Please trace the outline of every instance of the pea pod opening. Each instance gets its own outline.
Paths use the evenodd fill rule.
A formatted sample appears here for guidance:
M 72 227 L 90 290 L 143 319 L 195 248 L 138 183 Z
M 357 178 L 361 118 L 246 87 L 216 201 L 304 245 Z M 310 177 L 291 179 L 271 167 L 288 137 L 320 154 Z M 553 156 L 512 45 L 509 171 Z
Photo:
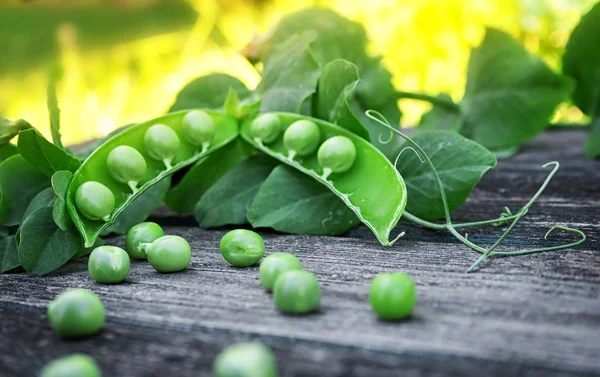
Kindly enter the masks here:
M 69 214 L 83 238 L 86 247 L 91 247 L 97 238 L 107 227 L 111 225 L 123 210 L 135 199 L 160 180 L 212 153 L 237 138 L 239 131 L 238 124 L 235 118 L 221 113 L 209 110 L 202 110 L 214 120 L 215 133 L 213 138 L 208 146 L 201 148 L 188 142 L 183 134 L 183 119 L 191 110 L 185 110 L 168 114 L 133 126 L 119 133 L 105 142 L 88 157 L 74 174 L 68 186 L 66 195 Z M 105 220 L 91 220 L 85 217 L 76 206 L 75 195 L 79 187 L 83 184 L 91 181 L 95 181 L 107 187 L 114 194 L 115 204 L 114 209 Z M 136 149 L 145 159 L 147 166 L 145 173 L 135 189 L 126 183 L 115 179 L 107 166 L 107 157 L 113 149 L 120 146 L 128 146 Z M 157 124 L 166 126 L 173 130 L 179 139 L 180 143 L 170 164 L 166 166 L 164 162 L 153 157 L 147 150 L 144 139 L 148 129 Z
M 249 143 L 261 151 L 298 170 L 310 176 L 327 187 L 349 207 L 366 226 L 370 228 L 382 245 L 391 246 L 398 239 L 390 240 L 390 233 L 397 223 L 404 211 L 407 200 L 407 191 L 403 178 L 385 156 L 371 144 L 353 133 L 333 124 L 315 118 L 289 113 L 269 113 L 269 116 L 276 116 L 279 121 L 280 129 L 279 137 L 265 145 L 259 138 L 253 138 L 252 125 L 255 118 L 249 118 L 241 125 L 240 134 Z M 321 167 L 317 153 L 305 156 L 291 155 L 284 142 L 283 134 L 288 127 L 299 120 L 309 120 L 318 126 L 320 133 L 320 144 L 333 137 L 340 136 L 350 139 L 356 148 L 356 156 L 351 166 L 343 172 L 329 174 Z

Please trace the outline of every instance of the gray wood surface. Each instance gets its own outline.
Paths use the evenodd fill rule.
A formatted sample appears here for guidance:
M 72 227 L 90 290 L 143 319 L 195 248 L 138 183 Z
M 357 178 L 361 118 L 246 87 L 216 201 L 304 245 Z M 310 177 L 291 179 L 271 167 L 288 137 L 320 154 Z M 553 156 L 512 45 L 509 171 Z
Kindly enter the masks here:
M 581 147 L 586 134 L 580 131 L 553 131 L 536 138 L 519 154 L 486 175 L 467 203 L 456 212 L 455 221 L 470 221 L 497 216 L 506 204 L 516 212 L 537 189 L 549 172 L 540 166 L 553 159 L 562 162 L 559 173 L 503 248 L 514 249 L 565 242 L 575 236 L 558 232 L 547 241 L 542 240 L 547 229 L 557 223 L 579 228 L 588 234 L 588 242 L 574 249 L 528 256 L 491 259 L 472 275 L 463 272 L 479 256 L 447 234 L 401 222 L 395 231 L 406 231 L 406 236 L 392 248 L 381 247 L 367 228 L 361 225 L 342 237 L 291 236 L 262 230 L 268 252 L 287 251 L 298 255 L 306 269 L 316 273 L 322 287 L 322 310 L 308 317 L 284 316 L 275 310 L 271 296 L 260 288 L 257 267 L 242 269 L 229 266 L 220 255 L 217 244 L 228 228 L 206 231 L 194 226 L 192 219 L 171 216 L 167 211 L 155 215 L 169 233 L 188 238 L 194 251 L 191 266 L 183 273 L 160 275 L 144 262 L 133 262 L 130 275 L 124 284 L 113 286 L 96 285 L 87 274 L 85 260 L 77 261 L 44 278 L 18 273 L 0 275 L 0 376 L 34 376 L 47 361 L 71 352 L 87 352 L 99 361 L 105 376 L 210 376 L 212 361 L 221 349 L 237 341 L 261 341 L 273 349 L 283 376 L 600 376 L 600 161 L 585 159 Z M 82 340 L 63 340 L 52 332 L 44 312 L 49 301 L 63 290 L 74 287 L 90 288 L 102 298 L 107 310 L 107 323 L 101 335 Z M 413 318 L 399 323 L 377 321 L 368 304 L 368 286 L 374 274 L 385 271 L 407 271 L 416 281 L 419 301 Z M 491 243 L 502 229 L 486 227 L 469 230 L 469 239 L 484 245 Z M 110 239 L 112 244 L 123 245 L 123 236 Z

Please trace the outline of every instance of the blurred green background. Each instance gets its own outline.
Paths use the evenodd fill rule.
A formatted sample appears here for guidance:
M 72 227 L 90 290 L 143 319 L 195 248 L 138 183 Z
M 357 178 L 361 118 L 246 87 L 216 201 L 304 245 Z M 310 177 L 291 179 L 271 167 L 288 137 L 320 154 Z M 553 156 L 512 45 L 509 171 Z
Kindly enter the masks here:
M 62 65 L 63 74 L 58 84 L 59 105 L 61 109 L 63 139 L 68 144 L 104 135 L 121 125 L 145 120 L 165 113 L 182 87 L 197 76 L 213 72 L 225 72 L 238 77 L 250 87 L 255 87 L 260 75 L 239 53 L 253 37 L 269 30 L 283 15 L 313 5 L 328 7 L 364 25 L 372 42 L 372 52 L 383 55 L 383 62 L 394 75 L 394 84 L 398 90 L 435 94 L 444 91 L 459 99 L 462 95 L 470 49 L 480 43 L 485 26 L 493 26 L 507 31 L 523 42 L 528 50 L 544 58 L 553 68 L 558 69 L 563 48 L 571 31 L 581 17 L 598 0 L 323 0 L 319 1 L 301 0 L 111 0 L 46 0 L 42 1 L 5 1 L 0 4 L 0 114 L 10 118 L 25 118 L 48 136 L 49 124 L 46 106 L 46 89 L 49 67 Z M 403 123 L 414 124 L 430 106 L 422 102 L 402 101 Z M 578 121 L 582 116 L 577 109 L 566 105 L 557 110 L 556 120 Z

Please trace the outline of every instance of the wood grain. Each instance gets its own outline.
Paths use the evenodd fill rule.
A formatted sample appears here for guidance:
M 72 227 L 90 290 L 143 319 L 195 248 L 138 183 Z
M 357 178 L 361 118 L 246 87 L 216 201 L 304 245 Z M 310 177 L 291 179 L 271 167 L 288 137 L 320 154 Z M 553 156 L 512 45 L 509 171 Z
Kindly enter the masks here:
M 93 283 L 86 272 L 86 260 L 74 261 L 48 277 L 37 277 L 19 273 L 0 275 L 0 376 L 32 376 L 50 359 L 72 352 L 87 352 L 98 360 L 106 376 L 210 376 L 213 358 L 225 347 L 237 341 L 260 341 L 274 349 L 283 376 L 600 376 L 600 161 L 583 158 L 581 147 L 586 134 L 579 131 L 553 131 L 536 138 L 523 152 L 489 172 L 465 205 L 455 213 L 455 221 L 469 221 L 497 216 L 507 204 L 514 212 L 532 196 L 549 172 L 540 165 L 551 160 L 561 161 L 561 170 L 514 234 L 504 243 L 507 250 L 565 242 L 574 236 L 558 232 L 545 242 L 542 235 L 556 222 L 585 230 L 589 240 L 578 248 L 543 254 L 489 260 L 474 275 L 463 272 L 479 256 L 444 232 L 431 231 L 401 221 L 396 230 L 408 233 L 394 248 L 381 247 L 367 228 L 361 225 L 341 237 L 292 236 L 262 230 L 268 252 L 289 251 L 299 256 L 305 268 L 315 273 L 322 285 L 322 310 L 308 317 L 283 316 L 274 309 L 271 296 L 260 289 L 257 267 L 242 269 L 231 267 L 219 256 L 218 241 L 229 228 L 202 230 L 188 217 L 177 217 L 162 209 L 155 216 L 169 234 L 178 234 L 189 240 L 194 251 L 191 266 L 185 272 L 167 275 L 157 274 L 146 262 L 134 261 L 126 283 L 110 287 Z M 107 310 L 107 323 L 101 335 L 78 341 L 63 340 L 53 333 L 44 314 L 49 301 L 62 290 L 74 287 L 90 288 L 102 298 Z M 416 280 L 419 301 L 412 319 L 398 323 L 378 321 L 368 305 L 368 285 L 374 274 L 385 271 L 405 271 Z M 483 245 L 492 243 L 502 229 L 487 227 L 469 230 L 469 239 Z M 110 239 L 111 244 L 124 245 L 123 236 Z

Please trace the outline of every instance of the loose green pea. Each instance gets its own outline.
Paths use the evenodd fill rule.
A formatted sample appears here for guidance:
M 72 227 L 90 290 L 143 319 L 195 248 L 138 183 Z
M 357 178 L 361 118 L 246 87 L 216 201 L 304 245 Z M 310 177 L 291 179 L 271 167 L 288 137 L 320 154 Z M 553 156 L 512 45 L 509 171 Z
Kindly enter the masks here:
M 226 261 L 235 266 L 240 267 L 246 267 L 254 265 L 256 263 L 263 257 L 265 250 L 264 242 L 261 236 L 252 231 L 243 229 L 237 229 L 229 232 L 222 237 L 220 244 L 220 251 Z
M 88 181 L 79 186 L 75 194 L 75 202 L 76 206 L 83 216 L 91 220 L 108 220 L 115 206 L 115 197 L 111 190 L 99 182 L 93 181 Z
M 147 167 L 146 161 L 140 152 L 132 147 L 124 145 L 115 148 L 110 152 L 107 158 L 107 169 L 113 178 L 119 182 L 129 184 L 134 189 L 139 181 L 144 177 Z
M 320 131 L 318 127 L 314 122 L 307 120 L 299 120 L 290 125 L 286 130 L 284 134 L 284 144 L 288 149 L 290 154 L 289 158 L 293 158 L 296 154 L 300 156 L 307 156 L 313 154 L 319 146 L 320 138 Z
M 187 142 L 195 146 L 200 146 L 204 149 L 208 148 L 216 133 L 216 129 L 214 121 L 210 115 L 203 111 L 199 110 L 192 110 L 185 115 L 183 119 L 182 130 L 183 136 Z
M 213 367 L 214 377 L 277 377 L 277 369 L 276 360 L 270 349 L 263 345 L 256 343 L 239 343 L 229 347 L 220 353 L 215 360 Z
M 90 255 L 88 262 L 88 270 L 91 276 L 96 282 L 106 284 L 113 284 L 123 282 L 130 271 L 130 257 L 124 250 L 118 247 L 110 246 L 101 246 L 94 249 Z
M 267 144 L 274 142 L 278 138 L 281 131 L 281 124 L 279 118 L 274 114 L 263 114 L 254 120 L 250 128 L 250 133 L 253 139 L 259 139 L 262 143 Z
M 153 222 L 143 222 L 132 227 L 128 232 L 126 236 L 126 250 L 130 257 L 134 259 L 147 259 L 146 251 L 149 246 L 157 239 L 165 235 L 163 229 L 157 224 Z
M 268 291 L 272 291 L 274 285 L 278 277 L 285 272 L 295 270 L 302 270 L 302 265 L 296 256 L 288 253 L 275 253 L 266 257 L 261 263 L 259 269 L 259 276 L 262 286 Z
M 379 317 L 385 320 L 397 320 L 405 318 L 411 315 L 416 302 L 416 295 L 414 282 L 407 274 L 401 273 L 381 273 L 376 276 L 371 283 L 369 297 L 372 308 Z
M 148 262 L 159 272 L 164 273 L 175 272 L 183 270 L 188 266 L 191 260 L 191 249 L 189 243 L 181 237 L 170 235 L 158 238 L 151 244 L 147 251 Z
M 320 166 L 323 168 L 325 180 L 331 173 L 342 173 L 348 171 L 354 163 L 356 158 L 356 148 L 353 142 L 349 138 L 342 136 L 335 136 L 325 141 L 318 150 L 318 159 Z
M 100 299 L 91 291 L 84 289 L 69 289 L 58 296 L 49 304 L 48 311 L 48 315 L 52 326 L 57 333 L 65 337 L 81 337 L 93 335 L 99 332 L 104 324 L 105 316 L 105 312 L 104 307 Z
M 101 377 L 101 372 L 99 367 L 95 360 L 89 356 L 84 354 L 72 354 L 55 360 L 49 363 L 41 370 L 40 377 Z
M 276 280 L 273 291 L 275 306 L 282 312 L 294 314 L 306 314 L 318 310 L 320 306 L 320 296 L 321 296 L 319 284 L 314 274 L 303 270 L 293 270 L 281 274 Z
M 168 170 L 171 168 L 171 163 L 177 154 L 180 146 L 180 141 L 175 131 L 169 127 L 163 124 L 156 124 L 147 129 L 144 138 L 144 145 L 147 153 L 154 159 L 159 161 L 163 161 Z

